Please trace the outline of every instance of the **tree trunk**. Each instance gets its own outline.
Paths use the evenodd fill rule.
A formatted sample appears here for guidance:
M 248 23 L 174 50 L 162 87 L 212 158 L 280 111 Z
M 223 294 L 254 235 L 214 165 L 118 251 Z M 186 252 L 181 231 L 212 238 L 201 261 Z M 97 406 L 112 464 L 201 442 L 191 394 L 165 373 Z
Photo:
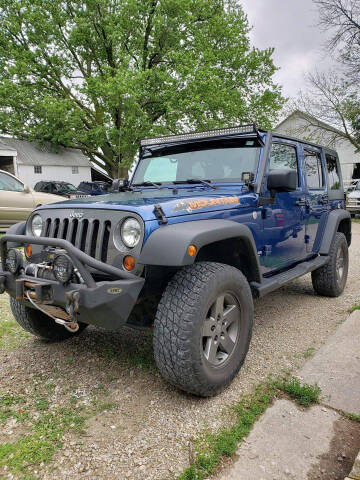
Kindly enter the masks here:
M 125 167 L 121 165 L 120 166 L 114 165 L 111 170 L 111 176 L 114 178 L 123 178 L 128 179 L 128 169 Z

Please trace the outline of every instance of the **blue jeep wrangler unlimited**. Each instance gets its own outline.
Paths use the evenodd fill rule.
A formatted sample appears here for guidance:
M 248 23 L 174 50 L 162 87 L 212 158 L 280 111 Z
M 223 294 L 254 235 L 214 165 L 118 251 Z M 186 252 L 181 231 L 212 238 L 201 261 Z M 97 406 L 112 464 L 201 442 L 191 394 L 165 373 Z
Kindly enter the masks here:
M 344 195 L 340 168 L 336 151 L 267 131 L 258 130 L 254 124 L 239 127 L 187 134 L 146 139 L 141 142 L 139 160 L 131 182 L 114 181 L 113 193 L 98 197 L 70 200 L 37 208 L 26 222 L 12 227 L 0 240 L 3 267 L 0 273 L 0 290 L 9 292 L 12 311 L 19 324 L 31 333 L 50 340 L 63 340 L 79 333 L 89 324 L 115 330 L 123 325 L 154 326 L 153 343 L 156 362 L 163 377 L 181 389 L 202 396 L 213 396 L 230 383 L 240 369 L 248 350 L 253 326 L 253 297 L 260 297 L 311 271 L 314 289 L 318 294 L 333 297 L 340 295 L 344 289 L 348 270 L 348 247 L 351 241 L 350 215 L 344 208 Z M 26 260 L 15 246 L 24 245 Z

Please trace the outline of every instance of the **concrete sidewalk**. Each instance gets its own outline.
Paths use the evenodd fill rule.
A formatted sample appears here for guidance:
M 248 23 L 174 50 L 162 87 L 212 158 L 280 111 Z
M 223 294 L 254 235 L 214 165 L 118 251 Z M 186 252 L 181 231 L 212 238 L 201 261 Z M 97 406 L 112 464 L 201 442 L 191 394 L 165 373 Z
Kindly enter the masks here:
M 317 384 L 322 388 L 322 404 L 306 409 L 301 409 L 292 402 L 282 399 L 277 400 L 258 421 L 247 439 L 242 443 L 237 452 L 238 459 L 218 477 L 222 480 L 283 480 L 343 479 L 342 471 L 349 472 L 360 443 L 360 426 L 355 425 L 341 415 L 337 410 L 343 410 L 350 413 L 360 414 L 360 311 L 354 311 L 329 339 L 325 345 L 305 365 L 298 375 L 304 383 Z M 360 459 L 355 462 L 353 473 L 349 474 L 349 478 L 360 479 Z

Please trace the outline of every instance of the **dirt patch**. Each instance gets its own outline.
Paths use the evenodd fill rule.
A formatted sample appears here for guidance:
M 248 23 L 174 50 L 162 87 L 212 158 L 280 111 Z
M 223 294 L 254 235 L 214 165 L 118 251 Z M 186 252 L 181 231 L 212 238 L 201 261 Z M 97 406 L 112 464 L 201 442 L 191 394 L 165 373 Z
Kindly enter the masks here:
M 318 463 L 314 465 L 308 475 L 308 480 L 343 480 L 351 471 L 356 457 L 360 449 L 360 423 L 343 418 L 334 423 L 334 436 L 329 451 L 318 459 Z

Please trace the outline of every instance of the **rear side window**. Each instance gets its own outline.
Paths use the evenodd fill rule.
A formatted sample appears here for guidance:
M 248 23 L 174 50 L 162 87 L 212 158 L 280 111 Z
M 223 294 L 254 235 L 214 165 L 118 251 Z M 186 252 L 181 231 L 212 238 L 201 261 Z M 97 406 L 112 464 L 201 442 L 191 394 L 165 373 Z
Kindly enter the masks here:
M 299 185 L 298 163 L 297 158 L 297 152 L 295 147 L 290 145 L 282 144 L 278 143 L 274 143 L 271 150 L 269 170 L 270 171 L 278 169 L 291 169 L 296 170 L 297 174 L 298 182 Z
M 328 177 L 329 187 L 328 185 L 329 190 L 339 190 L 340 188 L 340 180 L 337 160 L 335 156 L 328 154 L 325 155 L 326 159 L 326 163 L 328 175 Z
M 324 178 L 322 168 L 320 152 L 312 151 L 305 150 L 305 165 L 306 171 L 307 185 L 309 189 L 318 189 L 324 187 Z

